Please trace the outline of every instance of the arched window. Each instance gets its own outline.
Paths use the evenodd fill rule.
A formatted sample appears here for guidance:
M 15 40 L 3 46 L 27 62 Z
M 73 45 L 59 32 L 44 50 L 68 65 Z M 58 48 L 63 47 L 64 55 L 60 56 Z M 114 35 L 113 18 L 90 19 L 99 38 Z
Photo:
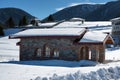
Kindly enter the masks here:
M 54 50 L 54 57 L 59 57 L 59 51 L 58 50 Z
M 89 51 L 89 60 L 93 59 L 92 58 L 91 59 L 92 55 L 90 48 Z
M 91 60 L 92 59 L 91 56 L 92 58 L 92 53 L 90 48 L 86 46 L 85 46 L 81 48 L 80 53 L 81 59 L 86 60 Z
M 50 49 L 47 45 L 45 48 L 45 55 L 46 57 L 50 57 Z
M 37 57 L 40 57 L 41 55 L 41 48 L 38 48 L 36 54 Z
M 86 57 L 86 52 L 85 47 L 82 47 L 80 51 L 81 55 L 81 59 L 83 59 L 83 61 Z

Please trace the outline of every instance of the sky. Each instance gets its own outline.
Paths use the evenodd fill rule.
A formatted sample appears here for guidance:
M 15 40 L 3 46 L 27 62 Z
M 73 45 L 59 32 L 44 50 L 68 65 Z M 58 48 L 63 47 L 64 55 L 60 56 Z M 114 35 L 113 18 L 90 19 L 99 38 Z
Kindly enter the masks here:
M 40 19 L 43 19 L 51 14 L 52 14 L 58 11 L 59 10 L 60 10 L 66 7 L 73 6 L 78 4 L 89 3 L 105 3 L 111 1 L 115 1 L 113 0 L 0 0 L 0 8 L 12 7 L 19 8 L 25 11 L 26 11 L 32 15 Z

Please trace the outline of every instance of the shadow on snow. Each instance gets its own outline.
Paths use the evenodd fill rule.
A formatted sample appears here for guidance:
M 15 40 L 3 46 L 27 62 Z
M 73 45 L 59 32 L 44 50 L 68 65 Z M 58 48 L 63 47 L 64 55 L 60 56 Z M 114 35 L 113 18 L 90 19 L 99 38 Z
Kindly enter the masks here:
M 0 63 L 4 63 L 15 64 L 26 65 L 39 66 L 46 66 L 59 67 L 82 67 L 87 66 L 85 67 L 90 66 L 94 66 L 98 64 L 98 62 L 90 61 L 86 60 L 76 61 L 71 61 L 57 60 L 44 60 L 42 61 L 14 61 L 4 62 L 0 62 Z

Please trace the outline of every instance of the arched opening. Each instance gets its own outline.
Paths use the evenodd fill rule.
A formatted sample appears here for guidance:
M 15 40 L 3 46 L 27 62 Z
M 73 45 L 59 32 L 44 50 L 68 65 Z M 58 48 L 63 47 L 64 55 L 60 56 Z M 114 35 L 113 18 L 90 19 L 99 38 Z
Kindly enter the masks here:
M 83 46 L 80 51 L 82 61 L 83 60 L 84 60 L 86 55 L 85 50 L 85 48 Z
M 59 52 L 56 48 L 54 51 L 54 57 L 59 57 Z
M 90 49 L 89 50 L 89 60 L 93 59 L 92 58 L 92 53 Z
M 79 59 L 86 60 L 91 60 L 92 58 L 92 52 L 90 48 L 86 46 L 85 46 L 81 48 L 80 53 L 81 58 Z
M 35 55 L 37 56 L 35 57 L 41 57 L 42 55 L 41 48 L 38 48 L 36 51 Z
M 45 46 L 45 55 L 46 57 L 50 57 L 50 48 L 47 46 Z

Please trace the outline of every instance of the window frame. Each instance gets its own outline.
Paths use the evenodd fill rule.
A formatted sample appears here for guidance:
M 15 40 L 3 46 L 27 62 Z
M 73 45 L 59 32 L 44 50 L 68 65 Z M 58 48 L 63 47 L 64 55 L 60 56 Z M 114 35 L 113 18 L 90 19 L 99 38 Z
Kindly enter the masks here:
M 41 48 L 37 48 L 36 55 L 36 57 L 41 57 L 42 55 L 42 49 Z
M 45 46 L 45 57 L 50 57 L 51 55 L 51 50 L 49 46 Z
M 59 57 L 59 51 L 55 49 L 54 52 L 53 57 Z

